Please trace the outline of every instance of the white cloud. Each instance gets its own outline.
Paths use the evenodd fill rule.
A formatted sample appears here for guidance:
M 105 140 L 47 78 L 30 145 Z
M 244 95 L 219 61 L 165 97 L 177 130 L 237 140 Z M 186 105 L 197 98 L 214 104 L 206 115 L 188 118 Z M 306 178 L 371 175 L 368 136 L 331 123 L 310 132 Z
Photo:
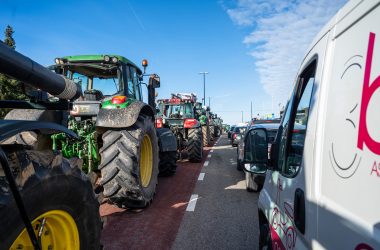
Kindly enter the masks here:
M 266 92 L 274 97 L 276 102 L 285 103 L 291 90 L 298 69 L 305 53 L 313 38 L 323 26 L 337 11 L 347 0 L 297 0 L 293 1 L 273 0 L 236 0 L 233 7 L 225 7 L 226 11 L 235 24 L 240 26 L 251 27 L 252 31 L 244 38 L 243 42 L 250 49 L 250 53 L 255 59 L 255 65 L 260 77 L 260 81 Z

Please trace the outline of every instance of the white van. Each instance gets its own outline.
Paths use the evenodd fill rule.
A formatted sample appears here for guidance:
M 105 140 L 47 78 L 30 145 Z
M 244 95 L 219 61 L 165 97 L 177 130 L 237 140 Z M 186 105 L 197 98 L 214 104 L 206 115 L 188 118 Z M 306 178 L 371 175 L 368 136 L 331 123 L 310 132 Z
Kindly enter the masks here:
M 354 0 L 347 3 L 325 27 L 318 35 L 312 44 L 301 65 L 296 82 L 271 151 L 271 159 L 269 163 L 265 152 L 267 137 L 265 129 L 261 128 L 251 130 L 245 137 L 245 152 L 250 153 L 244 163 L 267 165 L 265 182 L 258 201 L 260 232 L 260 248 L 287 249 L 380 249 L 380 2 L 376 0 Z M 294 131 L 297 124 L 304 125 L 303 131 Z

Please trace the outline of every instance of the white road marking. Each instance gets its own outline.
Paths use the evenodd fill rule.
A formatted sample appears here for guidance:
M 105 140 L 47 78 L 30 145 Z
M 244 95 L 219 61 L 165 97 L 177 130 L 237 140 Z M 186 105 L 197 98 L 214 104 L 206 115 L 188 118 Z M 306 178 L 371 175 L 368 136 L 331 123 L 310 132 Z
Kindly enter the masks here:
M 203 181 L 204 179 L 205 173 L 200 173 L 199 178 L 198 176 L 198 181 Z
M 196 204 L 198 197 L 198 195 L 197 194 L 193 194 L 190 198 L 188 205 L 186 209 L 186 211 L 191 211 L 192 213 L 195 209 Z
M 209 163 L 209 162 L 210 161 L 205 161 L 204 165 L 202 166 L 207 167 Z
M 212 155 L 210 154 L 209 153 L 207 157 L 210 158 L 211 158 Z
M 213 148 L 211 151 L 210 149 L 210 153 L 214 152 Z

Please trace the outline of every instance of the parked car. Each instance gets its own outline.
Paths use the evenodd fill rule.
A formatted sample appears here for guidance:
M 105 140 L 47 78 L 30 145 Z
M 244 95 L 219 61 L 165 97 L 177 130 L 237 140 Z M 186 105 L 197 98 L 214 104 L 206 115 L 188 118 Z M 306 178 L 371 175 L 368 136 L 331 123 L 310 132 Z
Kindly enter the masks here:
M 270 152 L 271 144 L 273 142 L 280 124 L 279 122 L 275 123 L 264 123 L 256 125 L 250 126 L 251 127 L 247 130 L 245 134 L 247 134 L 251 129 L 256 128 L 266 128 L 267 130 L 269 139 L 267 140 L 269 141 L 268 146 L 268 157 Z M 239 143 L 237 149 L 237 170 L 242 171 L 244 170 L 243 157 L 244 159 L 244 139 L 241 139 Z M 259 191 L 256 189 L 248 186 L 247 184 L 247 191 Z M 246 174 L 250 174 L 246 172 Z M 254 175 L 253 172 L 252 175 Z M 264 182 L 260 183 L 263 184 L 263 183 Z
M 266 156 L 268 137 L 266 128 L 253 128 L 246 136 L 244 151 L 253 150 L 243 161 L 257 167 L 257 170 L 267 169 L 264 185 L 259 195 L 258 206 L 260 236 L 258 248 L 289 249 L 380 249 L 380 200 L 379 196 L 380 184 L 380 139 L 378 131 L 380 120 L 379 110 L 380 102 L 380 53 L 380 1 L 352 0 L 343 7 L 320 32 L 309 48 L 301 64 L 289 102 L 286 108 L 275 140 L 272 145 L 270 162 Z M 295 124 L 304 125 L 304 131 L 293 132 Z M 256 174 L 255 167 L 248 170 Z
M 248 126 L 246 125 L 242 126 L 236 126 L 232 132 L 231 135 L 231 144 L 233 147 L 238 145 L 241 139 L 242 139 L 245 132 Z
M 231 137 L 231 135 L 233 131 L 236 126 L 237 125 L 231 125 L 229 130 L 228 131 L 227 135 L 228 133 L 228 139 L 232 138 Z

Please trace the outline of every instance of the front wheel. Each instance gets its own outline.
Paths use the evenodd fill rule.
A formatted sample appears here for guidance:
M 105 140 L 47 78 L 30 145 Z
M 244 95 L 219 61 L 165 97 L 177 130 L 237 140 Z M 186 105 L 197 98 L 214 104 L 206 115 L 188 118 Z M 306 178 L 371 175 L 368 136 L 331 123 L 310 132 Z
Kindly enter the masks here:
M 77 160 L 68 161 L 59 153 L 51 151 L 17 150 L 7 150 L 7 146 L 3 146 L 8 156 L 12 170 L 17 175 L 15 179 L 30 220 L 37 236 L 41 232 L 39 239 L 42 249 L 100 249 L 100 236 L 101 224 L 99 212 L 99 204 L 94 195 L 91 183 L 81 171 Z M 33 247 L 7 183 L 4 176 L 0 176 L 0 249 L 33 249 Z
M 131 208 L 143 208 L 150 204 L 154 196 L 158 179 L 157 179 L 159 170 L 158 161 L 158 145 L 156 131 L 152 119 L 144 115 L 140 115 L 135 124 L 130 127 L 122 129 L 110 129 L 103 134 L 103 145 L 100 150 L 101 158 L 101 163 L 99 166 L 102 175 L 101 184 L 104 188 L 104 196 L 120 207 Z

